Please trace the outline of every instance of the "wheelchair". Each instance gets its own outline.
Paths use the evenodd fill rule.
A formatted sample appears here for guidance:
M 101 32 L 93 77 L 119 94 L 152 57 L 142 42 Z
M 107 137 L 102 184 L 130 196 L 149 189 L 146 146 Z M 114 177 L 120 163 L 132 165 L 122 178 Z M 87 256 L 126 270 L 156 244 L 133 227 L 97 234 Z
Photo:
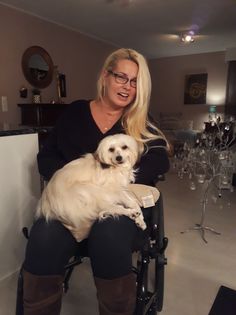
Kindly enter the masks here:
M 137 254 L 137 262 L 133 264 L 132 270 L 136 275 L 137 294 L 136 303 L 136 307 L 134 315 L 155 315 L 161 311 L 163 306 L 164 290 L 164 269 L 167 262 L 165 255 L 165 250 L 168 244 L 168 240 L 165 236 L 164 229 L 164 224 L 163 201 L 161 194 L 154 207 L 148 209 L 151 211 L 148 223 L 148 227 L 146 232 L 147 236 L 142 240 L 142 244 L 138 245 L 135 251 Z M 79 255 L 72 258 L 69 263 L 65 267 L 65 274 L 63 286 L 64 294 L 69 290 L 69 281 L 75 267 L 83 262 L 83 260 L 86 256 L 86 242 L 85 242 Z M 23 306 L 23 281 L 22 268 L 19 273 L 17 288 L 16 311 L 16 315 L 24 315 Z M 152 260 L 154 261 L 154 284 L 152 290 L 150 290 L 149 272 L 149 265 Z M 25 226 L 22 231 L 25 237 L 28 238 L 28 230 Z

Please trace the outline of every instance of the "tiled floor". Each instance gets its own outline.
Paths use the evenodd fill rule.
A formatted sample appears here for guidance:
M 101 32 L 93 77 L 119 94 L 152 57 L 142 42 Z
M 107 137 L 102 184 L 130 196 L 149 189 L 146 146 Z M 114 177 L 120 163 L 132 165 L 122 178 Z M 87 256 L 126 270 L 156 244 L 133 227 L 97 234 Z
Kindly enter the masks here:
M 225 191 L 222 198 L 218 198 L 215 204 L 211 194 L 208 203 L 205 223 L 221 232 L 221 236 L 206 232 L 207 244 L 202 241 L 199 231 L 192 231 L 184 234 L 180 232 L 200 221 L 200 189 L 194 192 L 189 189 L 187 180 L 178 179 L 175 174 L 169 173 L 165 182 L 160 182 L 158 186 L 164 195 L 165 221 L 165 230 L 170 242 L 166 252 L 168 263 L 166 270 L 164 307 L 161 315 L 207 315 L 220 285 L 225 285 L 236 289 L 236 270 L 235 266 L 236 258 L 236 192 Z M 89 266 L 89 261 L 79 266 L 73 274 L 70 289 L 64 298 L 62 315 L 71 315 L 75 314 L 88 315 L 97 315 L 96 294 Z M 0 315 L 14 315 L 16 275 L 0 283 Z

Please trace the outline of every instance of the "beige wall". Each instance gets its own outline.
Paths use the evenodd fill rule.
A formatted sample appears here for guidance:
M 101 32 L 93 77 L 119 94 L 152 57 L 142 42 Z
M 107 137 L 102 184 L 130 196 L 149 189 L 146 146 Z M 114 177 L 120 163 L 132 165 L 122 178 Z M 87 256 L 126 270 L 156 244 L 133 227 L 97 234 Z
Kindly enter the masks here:
M 175 57 L 149 60 L 149 62 L 153 85 L 153 89 L 151 103 L 151 112 L 157 117 L 160 112 L 168 113 L 173 112 L 181 112 L 183 115 L 183 119 L 192 119 L 194 123 L 193 129 L 201 129 L 203 126 L 203 122 L 206 121 L 208 115 L 207 113 L 208 109 L 206 105 L 184 105 L 184 91 L 185 75 L 187 74 L 208 73 L 207 98 L 207 105 L 222 105 L 218 107 L 219 112 L 223 112 L 224 108 L 226 91 L 227 69 L 228 65 L 225 61 L 225 52 L 217 52 L 215 53 L 210 53 Z
M 8 102 L 8 112 L 2 112 L 2 108 L 0 105 L 0 122 L 15 123 L 20 122 L 20 113 L 17 103 L 31 103 L 31 92 L 32 88 L 28 82 L 24 78 L 21 67 L 21 58 L 24 51 L 29 47 L 33 45 L 37 45 L 43 47 L 50 55 L 55 65 L 58 65 L 59 71 L 66 74 L 67 93 L 68 97 L 64 99 L 65 103 L 80 98 L 94 98 L 97 75 L 105 58 L 115 47 L 94 39 L 90 38 L 78 33 L 21 12 L 7 7 L 0 4 L 0 96 L 7 96 Z M 47 88 L 42 90 L 42 102 L 49 102 L 57 97 L 55 81 Z M 19 90 L 22 86 L 26 86 L 29 90 L 27 99 L 20 98 L 19 94 Z

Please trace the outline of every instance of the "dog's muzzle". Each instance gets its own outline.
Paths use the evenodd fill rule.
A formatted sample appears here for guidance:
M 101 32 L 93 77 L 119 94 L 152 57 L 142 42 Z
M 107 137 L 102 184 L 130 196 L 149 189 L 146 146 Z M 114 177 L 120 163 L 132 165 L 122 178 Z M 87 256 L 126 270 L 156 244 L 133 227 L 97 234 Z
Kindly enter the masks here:
M 117 155 L 119 156 L 116 156 L 115 160 L 116 158 L 116 160 L 119 164 L 123 163 L 123 159 L 121 155 Z

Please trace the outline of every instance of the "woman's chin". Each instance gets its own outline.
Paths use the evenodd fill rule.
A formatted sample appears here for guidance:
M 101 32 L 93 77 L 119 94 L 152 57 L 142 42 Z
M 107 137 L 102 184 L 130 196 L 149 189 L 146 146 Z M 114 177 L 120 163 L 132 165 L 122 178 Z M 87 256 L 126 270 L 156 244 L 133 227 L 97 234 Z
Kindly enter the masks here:
M 115 105 L 116 104 L 117 106 L 124 107 L 125 107 L 129 105 L 131 101 L 130 100 L 126 98 L 126 99 L 123 98 L 118 96 L 116 99 Z

